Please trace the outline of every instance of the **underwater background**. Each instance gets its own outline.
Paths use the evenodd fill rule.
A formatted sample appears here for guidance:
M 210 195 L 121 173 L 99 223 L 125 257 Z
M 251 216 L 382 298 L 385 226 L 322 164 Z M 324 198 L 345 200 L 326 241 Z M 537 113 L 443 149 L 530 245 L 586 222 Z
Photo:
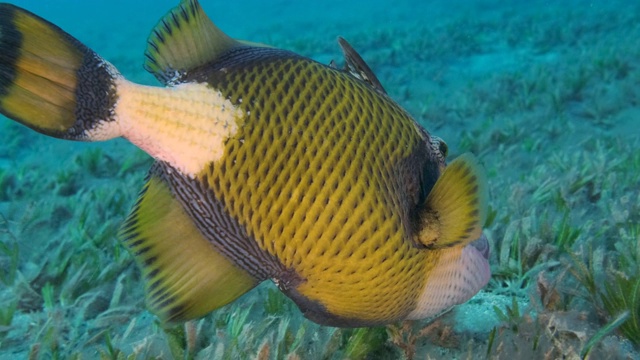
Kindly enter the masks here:
M 451 160 L 463 152 L 474 152 L 487 169 L 490 192 L 490 215 L 484 230 L 491 243 L 492 280 L 477 296 L 435 321 L 412 321 L 381 328 L 341 329 L 320 326 L 303 318 L 296 306 L 269 282 L 200 320 L 164 329 L 145 308 L 142 281 L 132 258 L 118 242 L 117 232 L 138 194 L 152 159 L 124 140 L 87 144 L 50 139 L 0 116 L 0 359 L 248 359 L 422 359 L 545 358 L 640 359 L 640 2 L 635 0 L 559 1 L 438 0 L 350 1 L 232 1 L 201 0 L 202 6 L 215 23 L 232 37 L 265 43 L 294 51 L 324 63 L 343 58 L 335 39 L 343 35 L 370 65 L 391 97 L 408 110 L 424 128 L 448 142 Z M 147 37 L 158 20 L 179 1 L 27 0 L 13 2 L 55 23 L 114 64 L 130 80 L 147 84 L 158 84 L 142 67 Z

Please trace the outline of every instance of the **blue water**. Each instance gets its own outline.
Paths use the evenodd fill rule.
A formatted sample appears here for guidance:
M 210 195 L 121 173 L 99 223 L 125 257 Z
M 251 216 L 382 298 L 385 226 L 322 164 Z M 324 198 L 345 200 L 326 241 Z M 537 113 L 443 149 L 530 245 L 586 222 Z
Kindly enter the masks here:
M 379 336 L 360 339 L 354 331 L 322 327 L 305 320 L 292 303 L 267 283 L 234 303 L 185 328 L 198 339 L 191 344 L 180 326 L 174 331 L 164 330 L 144 308 L 139 272 L 117 241 L 116 232 L 135 199 L 151 160 L 125 140 L 94 144 L 81 144 L 46 138 L 0 116 L 0 339 L 0 359 L 113 356 L 117 351 L 142 358 L 233 358 L 359 358 L 348 346 L 357 342 L 363 358 L 485 358 L 543 358 L 577 358 L 591 348 L 592 358 L 639 359 L 640 325 L 640 290 L 623 294 L 629 305 L 610 311 L 603 303 L 604 283 L 614 283 L 617 275 L 640 285 L 640 130 L 640 4 L 636 1 L 505 1 L 483 0 L 430 1 L 408 0 L 383 1 L 201 1 L 204 9 L 219 27 L 231 36 L 293 50 L 323 63 L 342 58 L 336 39 L 345 36 L 373 69 L 392 98 L 412 113 L 421 126 L 448 142 L 451 158 L 472 151 L 487 169 L 492 217 L 485 230 L 492 247 L 491 263 L 494 279 L 476 297 L 434 323 L 422 321 L 377 331 Z M 114 64 L 128 79 L 145 84 L 158 84 L 142 67 L 147 35 L 176 1 L 110 1 L 12 1 L 59 26 Z M 591 294 L 578 279 L 583 264 L 594 271 L 597 290 Z M 269 296 L 280 306 L 275 310 L 264 303 Z

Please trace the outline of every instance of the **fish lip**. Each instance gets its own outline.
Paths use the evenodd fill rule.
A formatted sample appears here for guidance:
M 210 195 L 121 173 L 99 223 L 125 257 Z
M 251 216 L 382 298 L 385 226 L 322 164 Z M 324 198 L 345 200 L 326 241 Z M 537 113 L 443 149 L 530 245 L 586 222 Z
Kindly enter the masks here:
M 477 259 L 477 270 L 476 275 L 478 279 L 478 288 L 474 291 L 474 295 L 487 285 L 491 277 L 491 271 L 489 261 L 490 249 L 488 239 L 483 233 L 478 239 L 467 245 L 463 251 L 472 252 L 468 254 L 469 258 L 474 257 Z
M 469 245 L 473 246 L 486 260 L 488 260 L 490 255 L 490 249 L 489 242 L 485 234 L 483 232 L 480 237 L 477 239 L 471 242 Z

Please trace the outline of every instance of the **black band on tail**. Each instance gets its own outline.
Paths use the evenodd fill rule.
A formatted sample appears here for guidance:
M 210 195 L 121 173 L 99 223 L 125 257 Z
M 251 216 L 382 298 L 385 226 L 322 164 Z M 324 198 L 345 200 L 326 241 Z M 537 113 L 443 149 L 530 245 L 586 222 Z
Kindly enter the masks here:
M 114 121 L 114 108 L 117 101 L 116 81 L 120 76 L 116 69 L 90 49 L 55 25 L 21 8 L 7 4 L 0 4 L 0 113 L 37 131 L 53 137 L 77 140 L 92 140 L 87 130 L 94 129 L 102 123 Z

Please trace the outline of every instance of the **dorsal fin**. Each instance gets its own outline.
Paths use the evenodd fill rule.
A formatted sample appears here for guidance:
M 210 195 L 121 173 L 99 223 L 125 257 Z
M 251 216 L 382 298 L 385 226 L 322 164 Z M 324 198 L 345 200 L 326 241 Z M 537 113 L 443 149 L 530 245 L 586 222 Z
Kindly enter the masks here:
M 386 91 L 374 73 L 353 47 L 342 37 L 338 37 L 338 42 L 343 52 L 345 63 L 344 71 L 348 72 L 353 76 L 367 83 L 374 88 L 374 89 L 382 94 L 386 94 Z M 336 65 L 332 63 L 332 68 Z
M 212 22 L 204 12 L 197 0 L 182 0 L 179 5 L 170 11 L 156 26 L 149 37 L 147 49 L 145 53 L 146 59 L 144 66 L 146 70 L 150 72 L 165 84 L 178 84 L 188 71 L 214 60 L 227 50 L 241 44 L 224 33 Z

